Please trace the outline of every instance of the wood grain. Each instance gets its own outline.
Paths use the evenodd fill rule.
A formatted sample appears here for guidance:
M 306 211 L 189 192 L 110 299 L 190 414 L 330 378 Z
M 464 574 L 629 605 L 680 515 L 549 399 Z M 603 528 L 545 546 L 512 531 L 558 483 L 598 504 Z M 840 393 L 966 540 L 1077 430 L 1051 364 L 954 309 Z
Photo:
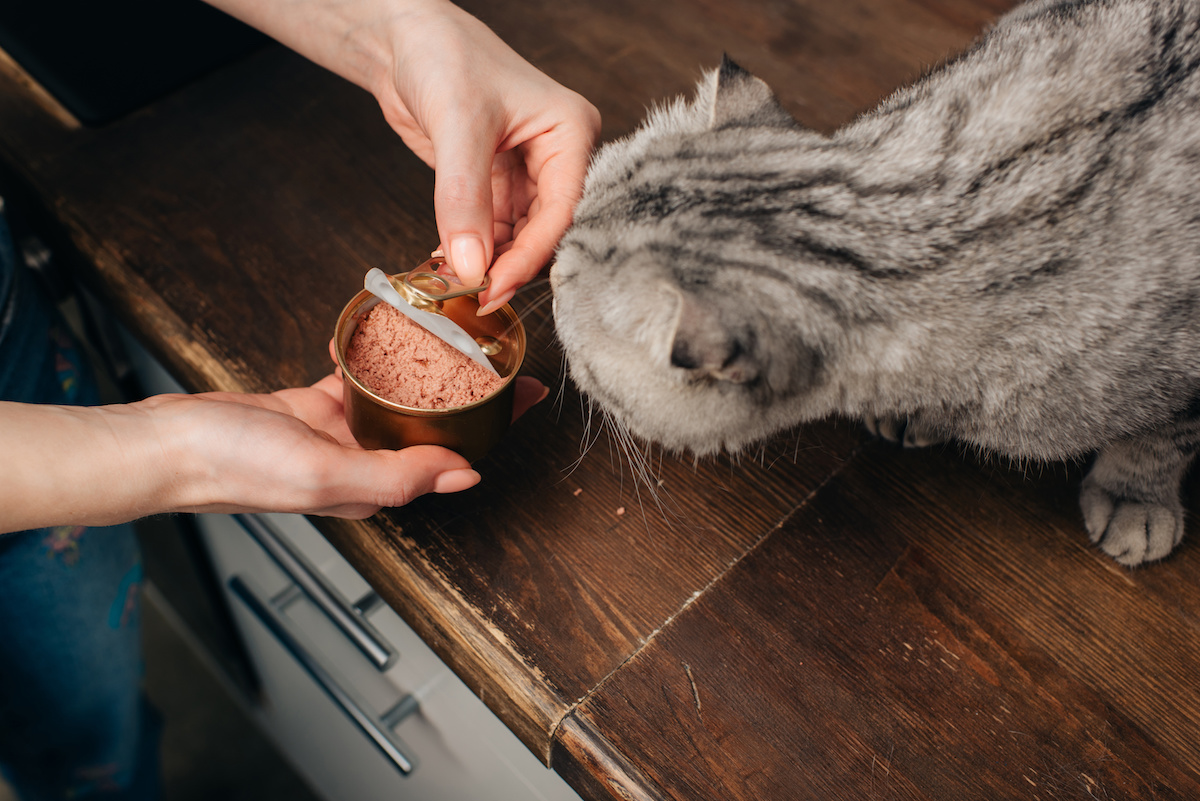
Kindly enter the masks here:
M 805 799 L 1196 798 L 1199 793 L 1196 667 L 1200 662 L 1200 640 L 1193 626 L 1180 626 L 1180 592 L 1150 594 L 1082 541 L 1073 507 L 1074 481 L 1032 481 L 1013 471 L 982 467 L 951 453 L 895 454 L 872 448 L 831 480 L 806 506 L 678 618 L 575 712 L 585 727 L 647 744 L 633 764 L 669 798 Z M 569 743 L 563 742 L 553 756 L 576 770 Z M 1190 548 L 1177 561 L 1192 565 L 1199 556 Z

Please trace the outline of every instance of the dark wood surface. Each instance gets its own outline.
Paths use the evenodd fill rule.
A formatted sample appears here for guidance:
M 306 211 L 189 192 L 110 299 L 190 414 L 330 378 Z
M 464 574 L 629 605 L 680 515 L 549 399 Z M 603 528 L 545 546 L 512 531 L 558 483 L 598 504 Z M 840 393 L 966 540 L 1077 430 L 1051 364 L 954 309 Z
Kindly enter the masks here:
M 591 447 L 580 399 L 566 380 L 540 286 L 517 299 L 532 336 L 526 370 L 554 389 L 480 466 L 485 482 L 462 495 L 426 498 L 363 522 L 317 521 L 325 534 L 520 737 L 589 799 L 1200 799 L 1200 599 L 1194 531 L 1170 561 L 1136 571 L 1120 569 L 1088 545 L 1075 504 L 1081 468 L 1054 464 L 1020 469 L 963 455 L 955 446 L 908 453 L 868 439 L 851 420 L 811 425 L 739 457 L 694 461 L 655 453 L 661 506 L 639 485 L 618 448 L 601 435 Z M 269 48 L 104 129 L 70 129 L 42 109 L 20 82 L 0 77 L 0 154 L 56 220 L 107 301 L 191 389 L 266 390 L 315 380 L 330 370 L 325 347 L 338 313 L 372 265 L 399 270 L 418 263 L 435 243 L 431 174 L 388 130 L 370 97 L 280 48 Z M 715 0 L 470 2 L 464 2 L 533 62 L 598 105 L 607 139 L 630 131 L 651 103 L 684 91 L 725 52 L 769 81 L 801 122 L 828 132 L 964 45 L 1010 3 L 984 0 L 861 0 L 849 3 Z

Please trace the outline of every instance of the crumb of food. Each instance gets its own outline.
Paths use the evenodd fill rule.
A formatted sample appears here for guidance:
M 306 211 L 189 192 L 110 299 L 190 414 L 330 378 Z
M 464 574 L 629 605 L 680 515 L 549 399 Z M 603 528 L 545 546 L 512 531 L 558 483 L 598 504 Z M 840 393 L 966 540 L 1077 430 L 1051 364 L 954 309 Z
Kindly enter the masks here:
M 385 399 L 405 406 L 434 409 L 462 406 L 482 399 L 503 385 L 503 379 L 487 370 L 386 303 L 378 303 L 360 321 L 346 349 L 346 363 L 351 373 L 374 393 Z
M 583 492 L 582 488 L 578 488 L 574 490 L 573 495 L 577 497 L 578 496 Z
M 626 514 L 625 513 L 625 507 L 622 506 L 617 508 L 616 513 L 618 516 Z

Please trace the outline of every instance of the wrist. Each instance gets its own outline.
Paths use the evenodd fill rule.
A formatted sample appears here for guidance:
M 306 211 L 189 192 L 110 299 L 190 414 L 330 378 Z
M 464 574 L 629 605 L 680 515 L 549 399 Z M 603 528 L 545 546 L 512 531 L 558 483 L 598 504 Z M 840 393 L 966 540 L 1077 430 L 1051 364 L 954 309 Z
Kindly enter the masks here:
M 115 482 L 102 475 L 92 477 L 94 484 L 110 496 L 114 516 L 130 519 L 179 510 L 186 501 L 184 494 L 194 483 L 186 474 L 190 464 L 178 427 L 162 409 L 162 396 L 133 403 L 96 407 L 85 410 L 96 417 L 97 436 L 93 447 L 96 452 L 111 454 L 111 463 L 101 468 L 116 478 Z
M 163 394 L 121 407 L 112 407 L 126 415 L 130 424 L 138 428 L 133 439 L 138 443 L 137 454 L 129 468 L 138 475 L 144 501 L 155 507 L 152 513 L 193 511 L 202 509 L 217 500 L 219 495 L 219 472 L 207 456 L 206 429 L 195 418 L 195 414 L 202 411 L 192 396 Z
M 462 38 L 461 32 L 465 26 L 481 23 L 448 0 L 405 0 L 401 2 L 382 0 L 386 11 L 370 23 L 355 27 L 347 38 L 352 51 L 364 54 L 357 77 L 344 76 L 366 89 L 375 97 L 389 122 L 405 116 L 421 116 L 420 111 L 411 107 L 421 92 L 429 90 L 429 85 L 413 77 L 427 74 L 418 62 L 444 58 L 447 50 Z

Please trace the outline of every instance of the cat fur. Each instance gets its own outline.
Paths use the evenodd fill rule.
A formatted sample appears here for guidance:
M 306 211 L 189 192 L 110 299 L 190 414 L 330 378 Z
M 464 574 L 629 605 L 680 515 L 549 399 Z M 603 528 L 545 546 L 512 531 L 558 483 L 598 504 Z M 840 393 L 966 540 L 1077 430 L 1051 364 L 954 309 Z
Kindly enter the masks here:
M 765 84 L 728 60 L 701 80 L 695 96 L 653 110 L 639 130 L 596 153 L 570 230 L 561 241 L 551 273 L 557 328 L 574 382 L 620 425 L 639 437 L 698 454 L 737 450 L 797 424 L 837 415 L 861 418 L 882 434 L 905 432 L 910 445 L 950 438 L 1021 460 L 1096 459 L 1080 490 L 1084 521 L 1094 543 L 1129 566 L 1167 556 L 1183 535 L 1180 483 L 1200 441 L 1200 3 L 1180 0 L 1080 0 L 1026 3 L 1005 16 L 971 48 L 830 136 L 804 129 L 785 111 Z

